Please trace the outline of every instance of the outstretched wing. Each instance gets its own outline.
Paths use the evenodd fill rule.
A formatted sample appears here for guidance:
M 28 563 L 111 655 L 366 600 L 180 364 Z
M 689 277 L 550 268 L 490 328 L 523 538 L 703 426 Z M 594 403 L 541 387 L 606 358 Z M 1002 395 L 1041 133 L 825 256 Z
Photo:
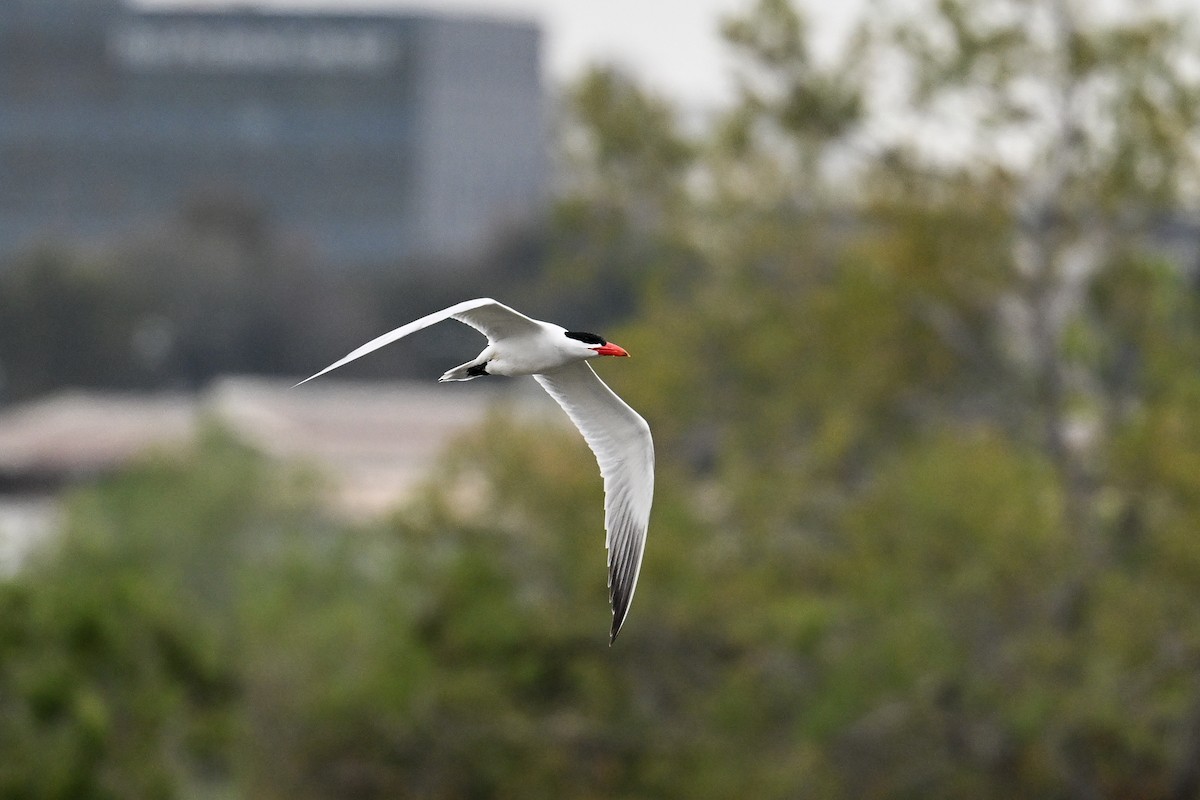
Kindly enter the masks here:
M 371 340 L 317 373 L 295 385 L 298 386 L 411 334 L 444 320 L 453 318 L 479 331 L 493 341 L 528 331 L 541 329 L 538 322 L 490 298 L 479 298 L 462 302 L 413 321 Z
M 606 543 L 608 557 L 610 600 L 613 616 L 610 642 L 615 639 L 626 617 L 638 580 L 653 496 L 654 451 L 650 429 L 644 419 L 606 386 L 585 361 L 534 377 L 568 414 L 596 456 L 604 482 Z
M 452 314 L 453 318 L 481 332 L 492 342 L 502 339 L 532 333 L 540 333 L 543 329 L 543 324 L 518 312 L 511 308 L 494 300 L 484 298 L 463 303 L 455 307 L 460 309 Z

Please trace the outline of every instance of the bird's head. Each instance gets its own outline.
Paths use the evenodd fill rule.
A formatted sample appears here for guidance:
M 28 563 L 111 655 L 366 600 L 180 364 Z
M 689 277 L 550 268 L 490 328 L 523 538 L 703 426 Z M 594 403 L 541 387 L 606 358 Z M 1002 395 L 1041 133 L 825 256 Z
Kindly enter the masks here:
M 628 357 L 629 353 L 619 346 L 609 342 L 597 335 L 589 332 L 573 331 L 566 331 L 565 336 L 572 341 L 571 346 L 579 349 L 581 357 L 588 358 L 603 356 Z

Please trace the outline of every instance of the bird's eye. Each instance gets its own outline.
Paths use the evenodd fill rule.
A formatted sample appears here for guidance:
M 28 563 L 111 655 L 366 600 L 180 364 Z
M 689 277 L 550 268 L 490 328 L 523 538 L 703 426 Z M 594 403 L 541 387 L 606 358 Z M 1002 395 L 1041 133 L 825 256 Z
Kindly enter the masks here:
M 602 346 L 607 344 L 606 340 L 595 334 L 587 332 L 569 331 L 564 334 L 570 338 L 577 340 L 586 344 Z

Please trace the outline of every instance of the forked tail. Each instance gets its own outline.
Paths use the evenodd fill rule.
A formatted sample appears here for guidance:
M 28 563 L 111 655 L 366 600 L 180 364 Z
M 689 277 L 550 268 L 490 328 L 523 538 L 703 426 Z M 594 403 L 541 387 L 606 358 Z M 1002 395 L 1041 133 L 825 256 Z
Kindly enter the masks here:
M 465 363 L 448 371 L 439 378 L 439 382 L 460 381 L 467 381 L 475 378 L 482 377 L 489 374 L 486 369 L 486 361 L 481 362 L 477 359 L 470 362 Z

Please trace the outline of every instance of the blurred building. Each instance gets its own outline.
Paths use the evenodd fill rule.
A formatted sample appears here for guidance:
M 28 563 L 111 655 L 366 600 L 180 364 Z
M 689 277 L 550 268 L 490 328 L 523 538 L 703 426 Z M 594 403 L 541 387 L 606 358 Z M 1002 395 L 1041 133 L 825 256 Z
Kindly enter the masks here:
M 442 259 L 473 254 L 504 228 L 522 223 L 537 212 L 543 193 L 545 165 L 538 31 L 532 22 L 417 14 L 275 13 L 243 7 L 218 11 L 149 11 L 126 6 L 118 0 L 0 0 L 0 256 L 49 236 L 100 241 L 165 217 L 198 200 L 259 209 L 284 230 L 305 239 L 336 263 L 381 263 L 411 257 Z
M 292 391 L 293 380 L 226 377 L 199 394 L 161 393 L 146 395 L 90 391 L 68 391 L 0 411 L 0 576 L 12 571 L 34 544 L 53 532 L 60 519 L 62 492 L 117 472 L 148 453 L 187 453 L 204 427 L 216 425 L 270 461 L 313 468 L 328 481 L 326 501 L 330 509 L 353 518 L 369 518 L 385 512 L 411 496 L 429 476 L 430 469 L 451 441 L 483 423 L 487 414 L 493 412 L 570 427 L 555 404 L 530 380 L 490 386 L 466 386 L 453 391 L 430 383 L 357 383 L 326 379 Z

